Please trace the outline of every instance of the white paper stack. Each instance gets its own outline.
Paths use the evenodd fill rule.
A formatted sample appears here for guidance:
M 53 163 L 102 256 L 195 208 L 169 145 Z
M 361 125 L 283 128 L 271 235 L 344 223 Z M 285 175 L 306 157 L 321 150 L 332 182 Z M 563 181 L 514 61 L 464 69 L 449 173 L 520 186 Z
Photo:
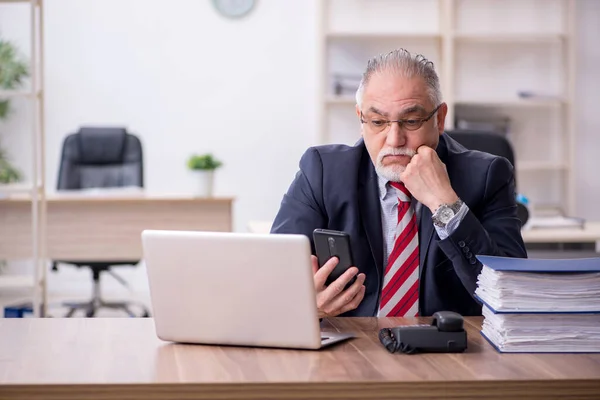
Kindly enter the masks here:
M 484 265 L 478 279 L 478 286 L 474 294 L 483 302 L 483 317 L 482 335 L 500 352 L 600 352 L 600 258 L 557 260 L 521 259 L 483 256 L 477 256 Z
M 485 264 L 478 279 L 478 287 L 475 293 L 481 300 L 493 309 L 499 312 L 594 312 L 600 310 L 600 272 L 578 273 L 544 273 L 505 271 L 496 271 Z
M 485 305 L 483 309 L 484 322 L 482 328 L 482 334 L 501 352 L 600 352 L 600 314 L 507 314 L 495 313 Z

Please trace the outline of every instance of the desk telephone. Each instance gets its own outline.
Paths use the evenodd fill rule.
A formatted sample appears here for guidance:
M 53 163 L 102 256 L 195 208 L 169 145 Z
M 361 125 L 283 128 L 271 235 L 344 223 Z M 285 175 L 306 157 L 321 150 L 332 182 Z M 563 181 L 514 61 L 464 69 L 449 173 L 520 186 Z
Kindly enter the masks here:
M 432 324 L 428 325 L 424 324 L 381 329 L 379 333 L 379 339 L 382 344 L 389 352 L 394 353 L 399 351 L 407 354 L 411 354 L 419 352 L 455 353 L 462 352 L 467 348 L 467 336 L 466 332 L 463 328 L 463 319 L 461 315 L 457 313 L 448 311 L 442 311 L 434 313 Z

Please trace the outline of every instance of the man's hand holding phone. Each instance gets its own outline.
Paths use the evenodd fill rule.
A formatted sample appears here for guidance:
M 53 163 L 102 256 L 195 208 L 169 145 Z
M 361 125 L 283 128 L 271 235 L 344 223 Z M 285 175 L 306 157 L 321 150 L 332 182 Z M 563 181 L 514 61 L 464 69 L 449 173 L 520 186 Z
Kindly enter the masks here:
M 312 256 L 312 264 L 314 279 L 314 283 L 317 294 L 317 305 L 319 318 L 332 317 L 352 310 L 358 307 L 364 296 L 365 292 L 365 286 L 363 285 L 365 278 L 365 273 L 359 273 L 354 283 L 344 290 L 345 286 L 358 274 L 358 268 L 353 266 L 349 268 L 333 282 L 326 286 L 327 279 L 337 265 L 339 261 L 337 257 L 331 257 L 320 269 L 318 260 L 316 256 Z

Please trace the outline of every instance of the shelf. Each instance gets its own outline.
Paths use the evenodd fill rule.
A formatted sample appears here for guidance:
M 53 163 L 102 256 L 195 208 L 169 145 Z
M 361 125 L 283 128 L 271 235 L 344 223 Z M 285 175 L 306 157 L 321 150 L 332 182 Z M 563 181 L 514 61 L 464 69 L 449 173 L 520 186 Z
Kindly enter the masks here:
M 456 105 L 467 106 L 496 107 L 521 107 L 544 108 L 552 108 L 559 107 L 567 103 L 561 99 L 531 98 L 518 99 L 520 98 L 514 98 L 512 99 L 457 99 L 455 102 Z
M 526 161 L 522 162 L 516 162 L 516 169 L 519 171 L 550 171 L 567 170 L 568 166 L 563 163 L 547 161 Z
M 19 97 L 33 97 L 37 95 L 38 98 L 41 94 L 41 90 L 36 93 L 32 92 L 33 91 L 19 90 L 0 90 L 0 99 Z
M 352 76 L 363 73 L 367 60 L 398 47 L 407 48 L 413 54 L 421 54 L 433 62 L 448 106 L 447 129 L 453 130 L 460 119 L 476 121 L 508 119 L 518 153 L 516 164 L 518 173 L 524 176 L 523 183 L 531 186 L 523 189 L 529 193 L 535 204 L 545 201 L 558 204 L 566 212 L 574 212 L 577 194 L 573 171 L 573 157 L 557 157 L 561 154 L 573 154 L 576 137 L 576 107 L 572 100 L 576 82 L 576 44 L 573 40 L 578 26 L 576 0 L 555 0 L 540 13 L 539 0 L 515 0 L 498 4 L 492 0 L 409 0 L 410 7 L 400 1 L 335 0 L 331 2 L 320 0 L 318 61 L 320 65 L 319 90 L 319 143 L 328 143 L 351 140 L 341 133 L 355 129 L 355 94 L 351 89 L 359 83 Z M 541 157 L 542 153 L 557 154 L 556 159 Z M 337 78 L 334 74 L 348 74 L 348 78 Z M 336 91 L 339 82 L 345 90 Z
M 349 32 L 337 31 L 339 32 L 332 31 L 325 34 L 327 37 L 332 38 L 370 39 L 391 39 L 414 40 L 436 40 L 441 39 L 441 35 L 438 33 L 431 33 L 423 32 L 425 33 L 395 32 L 363 32 L 353 31 Z
M 7 3 L 32 3 L 32 1 L 37 4 L 38 3 L 42 1 L 43 0 L 0 0 L 0 4 Z
M 452 35 L 456 41 L 474 43 L 552 43 L 558 43 L 567 37 L 564 34 L 558 33 L 536 34 L 538 33 L 507 33 L 503 34 L 471 33 L 463 33 L 457 32 Z
M 0 275 L 0 289 L 11 289 L 34 288 L 34 279 L 32 275 Z
M 0 195 L 5 194 L 31 194 L 34 189 L 32 185 L 28 184 L 16 183 L 11 184 L 0 184 Z
M 47 240 L 46 229 L 45 187 L 45 167 L 44 158 L 46 142 L 45 137 L 44 108 L 41 103 L 44 96 L 44 41 L 42 36 L 44 29 L 44 13 L 42 7 L 43 0 L 0 0 L 0 9 L 9 9 L 3 5 L 20 4 L 17 8 L 26 8 L 28 12 L 19 12 L 14 15 L 20 15 L 21 21 L 14 21 L 14 26 L 29 25 L 22 33 L 29 32 L 22 38 L 24 42 L 19 45 L 29 47 L 28 74 L 29 78 L 24 85 L 19 85 L 14 89 L 0 88 L 0 101 L 15 100 L 15 108 L 30 106 L 25 120 L 32 122 L 31 131 L 36 144 L 27 146 L 31 156 L 31 167 L 33 171 L 38 170 L 37 179 L 9 184 L 0 184 L 0 202 L 8 202 L 21 197 L 35 198 L 40 204 L 30 202 L 32 208 L 29 213 L 31 225 L 23 228 L 28 230 L 31 238 L 31 251 L 29 259 L 35 268 L 30 272 L 23 271 L 19 274 L 0 274 L 0 291 L 7 289 L 24 289 L 30 292 L 28 301 L 33 305 L 33 317 L 44 317 L 43 305 L 47 303 L 46 285 L 47 287 L 46 268 L 41 268 L 45 261 L 42 255 Z

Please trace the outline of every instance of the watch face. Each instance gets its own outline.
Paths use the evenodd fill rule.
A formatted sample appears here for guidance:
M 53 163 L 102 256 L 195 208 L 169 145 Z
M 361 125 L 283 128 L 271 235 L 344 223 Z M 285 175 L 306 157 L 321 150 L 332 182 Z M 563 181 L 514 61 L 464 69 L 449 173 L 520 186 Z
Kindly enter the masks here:
M 213 0 L 213 3 L 216 9 L 223 15 L 232 18 L 238 18 L 243 16 L 249 13 L 253 8 L 255 6 L 256 0 Z
M 453 210 L 448 207 L 445 207 L 441 209 L 440 208 L 439 221 L 445 224 L 449 222 L 454 215 L 454 214 Z

